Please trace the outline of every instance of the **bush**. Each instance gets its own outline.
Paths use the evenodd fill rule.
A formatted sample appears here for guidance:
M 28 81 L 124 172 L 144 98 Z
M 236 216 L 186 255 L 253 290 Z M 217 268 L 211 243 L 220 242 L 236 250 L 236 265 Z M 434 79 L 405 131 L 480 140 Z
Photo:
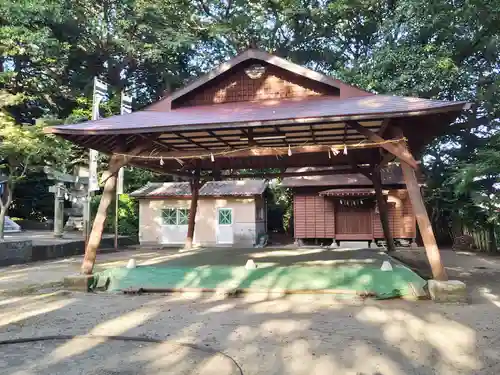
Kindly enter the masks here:
M 120 235 L 135 236 L 138 234 L 139 225 L 138 208 L 138 204 L 137 200 L 133 199 L 127 194 L 121 194 L 119 199 L 118 222 L 118 232 Z M 113 202 L 110 206 L 105 224 L 104 231 L 109 232 L 114 232 L 115 210 L 115 203 Z M 97 211 L 101 197 L 100 195 L 92 198 L 91 204 L 92 220 L 93 220 Z

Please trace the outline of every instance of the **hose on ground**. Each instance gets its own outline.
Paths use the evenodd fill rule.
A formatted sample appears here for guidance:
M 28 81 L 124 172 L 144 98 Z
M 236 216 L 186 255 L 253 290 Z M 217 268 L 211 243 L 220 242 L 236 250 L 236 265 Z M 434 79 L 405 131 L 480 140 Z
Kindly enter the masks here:
M 90 339 L 100 339 L 114 341 L 136 342 L 151 343 L 158 344 L 165 343 L 168 341 L 146 337 L 122 336 L 92 335 L 53 335 L 51 336 L 43 336 L 0 340 L 0 346 L 36 342 L 59 340 L 69 340 L 81 338 Z M 223 352 L 209 347 L 204 347 L 191 343 L 185 343 L 169 342 L 167 343 L 181 346 L 211 354 L 218 354 L 230 360 L 235 366 L 237 368 L 240 375 L 244 375 L 241 367 L 234 358 Z

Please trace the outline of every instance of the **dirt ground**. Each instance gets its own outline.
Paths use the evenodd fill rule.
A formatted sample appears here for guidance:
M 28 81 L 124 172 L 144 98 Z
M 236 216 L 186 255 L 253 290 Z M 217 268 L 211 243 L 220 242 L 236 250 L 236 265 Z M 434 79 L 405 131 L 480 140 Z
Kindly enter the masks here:
M 93 335 L 92 339 L 85 338 L 9 345 L 0 345 L 0 373 L 5 374 L 222 374 L 339 374 L 370 375 L 435 374 L 500 374 L 500 259 L 451 252 L 444 255 L 448 273 L 469 281 L 472 298 L 469 305 L 444 305 L 426 301 L 411 302 L 407 301 L 337 300 L 327 296 L 296 296 L 288 297 L 256 295 L 228 299 L 218 295 L 149 295 L 133 296 L 40 291 L 34 294 L 19 294 L 0 298 L 0 340 L 47 335 Z M 5 268 L 0 271 L 0 288 L 6 290 L 14 286 L 14 280 L 26 281 L 32 273 L 42 281 L 53 281 L 70 269 L 75 273 L 80 259 L 76 257 L 68 260 Z M 188 254 L 173 252 L 136 252 L 108 254 L 100 259 L 100 267 L 123 264 L 132 256 L 144 263 L 178 259 Z M 164 340 L 159 344 L 130 341 L 109 341 L 98 335 L 119 335 Z

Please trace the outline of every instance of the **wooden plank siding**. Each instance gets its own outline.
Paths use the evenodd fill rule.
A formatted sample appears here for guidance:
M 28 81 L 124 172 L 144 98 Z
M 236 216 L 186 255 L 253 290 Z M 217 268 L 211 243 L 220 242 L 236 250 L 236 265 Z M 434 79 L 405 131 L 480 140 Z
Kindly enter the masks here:
M 333 238 L 335 235 L 335 222 L 333 201 L 317 195 L 294 195 L 294 232 L 296 238 Z
M 399 232 L 394 228 L 398 226 L 397 223 L 397 218 L 395 206 L 395 203 L 391 202 L 388 202 L 388 207 L 389 225 L 393 238 L 399 238 Z M 373 228 L 374 238 L 384 238 L 383 230 L 380 219 L 380 216 L 378 212 L 374 212 L 373 219 Z
M 203 86 L 177 100 L 173 104 L 173 108 L 233 102 L 291 98 L 327 95 L 340 97 L 340 93 L 339 89 L 306 78 L 261 61 L 251 60 L 236 67 L 236 68 L 225 73 Z M 245 72 L 245 69 L 256 63 L 265 67 L 265 71 L 261 77 L 252 80 Z
M 335 199 L 319 196 L 317 191 L 313 190 L 294 194 L 294 237 L 298 239 L 333 238 L 346 240 L 382 239 L 384 237 L 379 215 L 372 207 L 369 212 L 358 212 L 360 208 L 339 206 L 342 211 L 342 222 L 336 222 L 336 212 L 340 209 L 335 207 Z M 389 224 L 394 238 L 409 239 L 416 237 L 416 222 L 406 190 L 402 189 L 391 189 L 388 194 Z
M 336 231 L 335 238 L 339 240 L 354 240 L 356 239 L 363 240 L 373 239 L 373 220 L 372 215 L 373 209 L 369 208 L 353 207 L 348 207 L 337 204 L 336 209 Z

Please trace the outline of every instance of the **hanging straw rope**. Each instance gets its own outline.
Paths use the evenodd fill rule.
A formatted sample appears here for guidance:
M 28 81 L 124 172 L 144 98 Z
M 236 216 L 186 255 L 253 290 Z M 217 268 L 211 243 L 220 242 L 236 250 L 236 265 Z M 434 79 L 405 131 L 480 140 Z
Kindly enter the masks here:
M 164 160 L 199 159 L 206 159 L 210 158 L 213 161 L 215 157 L 222 157 L 241 152 L 251 150 L 255 151 L 262 150 L 274 150 L 276 155 L 285 154 L 291 155 L 294 149 L 297 149 L 305 146 L 310 143 L 306 142 L 302 144 L 294 146 L 273 147 L 257 146 L 259 147 L 252 146 L 236 149 L 228 149 L 221 151 L 208 152 L 205 154 L 201 154 L 178 156 L 164 156 L 160 154 L 154 155 L 132 155 L 124 153 L 115 153 L 114 155 L 138 159 L 160 160 L 160 164 Z M 335 155 L 339 153 L 343 150 L 353 149 L 357 149 L 396 143 L 402 142 L 406 142 L 408 138 L 402 137 L 404 138 L 393 139 L 376 142 L 370 142 L 362 141 L 356 144 L 347 144 L 327 145 L 309 144 L 312 146 L 322 146 L 326 152 L 332 151 Z

